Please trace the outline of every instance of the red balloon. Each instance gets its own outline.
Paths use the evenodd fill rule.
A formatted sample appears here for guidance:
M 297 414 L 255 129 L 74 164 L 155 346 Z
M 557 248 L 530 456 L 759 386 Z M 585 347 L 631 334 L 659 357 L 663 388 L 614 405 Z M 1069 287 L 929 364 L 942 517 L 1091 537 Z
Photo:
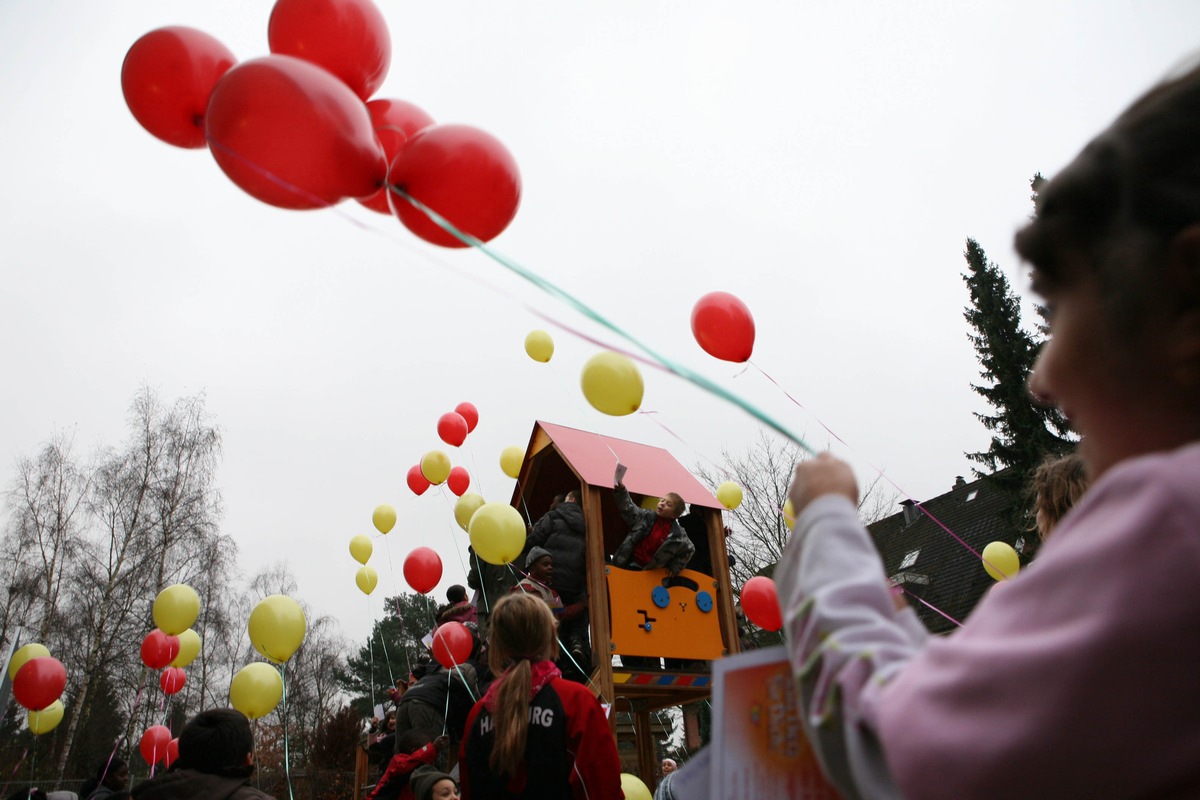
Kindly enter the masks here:
M 419 464 L 410 468 L 406 477 L 407 484 L 414 493 L 419 496 L 423 494 L 431 485 L 428 479 L 424 475 Z
M 378 139 L 382 147 L 386 162 L 390 165 L 400 149 L 411 137 L 424 128 L 434 124 L 433 118 L 420 108 L 403 100 L 385 99 L 370 100 L 366 105 Z M 369 197 L 358 200 L 363 206 L 383 214 L 392 215 L 388 200 L 388 189 L 384 187 Z
M 183 668 L 176 667 L 168 667 L 160 674 L 160 685 L 163 691 L 167 695 L 174 695 L 183 689 L 186 683 L 186 674 Z
M 143 663 L 151 669 L 162 669 L 166 667 L 179 655 L 180 643 L 178 636 L 169 636 L 156 627 L 143 640 L 140 650 Z
M 768 631 L 778 631 L 782 626 L 782 616 L 777 596 L 776 585 L 772 579 L 762 576 L 757 576 L 748 580 L 742 589 L 741 598 L 741 605 L 746 616 L 751 622 Z
M 403 564 L 403 573 L 406 581 L 413 590 L 421 594 L 425 594 L 435 588 L 442 576 L 443 566 L 439 555 L 429 547 L 418 547 L 409 553 Z
M 438 436 L 446 443 L 456 447 L 462 445 L 468 433 L 468 426 L 466 421 L 458 412 L 447 412 L 440 417 L 437 426 Z
M 455 466 L 450 471 L 446 483 L 452 493 L 460 497 L 464 494 L 469 487 L 471 482 L 470 474 L 463 466 Z
M 747 361 L 752 353 L 755 336 L 755 325 L 749 310 L 739 298 L 724 292 L 712 292 L 701 297 L 694 306 L 691 317 L 691 328 L 697 343 L 710 355 L 723 360 L 739 363 Z
M 438 627 L 433 635 L 432 651 L 434 658 L 443 666 L 450 669 L 465 662 L 470 656 L 474 646 L 474 640 L 470 631 L 462 624 L 458 622 L 447 622 Z
M 216 85 L 208 107 L 206 125 L 209 146 L 219 166 L 236 185 L 263 202 L 282 208 L 307 209 L 326 207 L 348 197 L 366 197 L 380 190 L 387 166 L 364 104 L 347 86 L 319 67 L 291 56 L 272 55 L 245 62 L 228 71 Z
M 179 757 L 178 737 L 169 740 L 167 747 L 167 753 L 164 762 L 164 767 L 169 768 Z
M 122 65 L 121 82 L 125 100 L 134 117 L 148 132 L 165 142 L 183 148 L 202 148 L 206 143 L 204 118 L 210 97 L 217 80 L 237 62 L 233 53 L 215 38 L 201 31 L 181 26 L 172 26 L 154 30 L 142 36 L 129 49 Z
M 430 126 L 419 132 L 400 150 L 389 169 L 388 183 L 402 190 L 441 216 L 460 232 L 486 242 L 500 234 L 514 218 L 520 201 L 521 181 L 515 160 L 500 141 L 486 132 L 469 126 L 449 124 Z M 422 211 L 397 194 L 388 192 L 392 210 L 409 230 L 426 241 L 446 247 L 464 247 L 468 246 L 434 222 Z
M 381 86 L 387 74 L 391 57 L 391 40 L 384 17 L 370 0 L 277 0 L 268 22 L 268 40 L 271 53 L 301 58 L 323 68 L 340 79 L 364 102 Z
M 12 680 L 12 695 L 25 708 L 32 711 L 41 711 L 53 704 L 61 695 L 65 687 L 67 677 L 65 668 L 59 660 L 49 656 L 44 656 L 31 659 L 21 666 Z
M 146 730 L 141 738 L 139 745 L 139 751 L 147 764 L 154 765 L 162 761 L 167 757 L 169 745 L 172 738 L 169 728 L 162 725 L 155 725 Z
M 477 425 L 479 420 L 479 414 L 477 409 L 472 403 L 464 401 L 456 406 L 454 410 L 463 417 L 467 424 L 469 433 L 473 431 Z

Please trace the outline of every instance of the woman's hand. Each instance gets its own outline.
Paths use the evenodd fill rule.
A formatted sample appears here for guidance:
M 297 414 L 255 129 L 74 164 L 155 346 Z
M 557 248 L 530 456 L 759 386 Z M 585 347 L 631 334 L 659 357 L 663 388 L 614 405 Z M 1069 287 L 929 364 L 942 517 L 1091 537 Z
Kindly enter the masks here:
M 449 745 L 450 739 L 445 733 L 435 738 L 432 743 L 435 748 L 440 752 L 445 751 Z
M 823 495 L 832 494 L 845 496 L 857 506 L 858 500 L 858 492 L 857 483 L 853 472 L 847 463 L 827 453 L 823 453 L 812 459 L 800 462 L 796 467 L 793 480 L 788 493 L 796 517 L 814 500 Z

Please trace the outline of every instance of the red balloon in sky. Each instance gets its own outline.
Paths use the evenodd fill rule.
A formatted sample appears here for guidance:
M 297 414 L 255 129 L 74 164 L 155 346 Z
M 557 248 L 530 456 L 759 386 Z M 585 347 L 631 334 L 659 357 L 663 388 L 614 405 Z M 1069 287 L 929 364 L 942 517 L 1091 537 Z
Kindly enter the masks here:
M 457 412 L 447 412 L 440 417 L 437 426 L 438 436 L 446 443 L 456 447 L 462 445 L 468 433 L 468 425 L 465 419 Z
M 166 667 L 179 655 L 180 643 L 178 636 L 169 636 L 156 627 L 144 638 L 140 649 L 141 659 L 146 666 L 152 669 L 162 669 Z
M 208 108 L 206 122 L 209 146 L 219 166 L 236 185 L 263 202 L 282 208 L 307 209 L 326 207 L 348 197 L 366 197 L 378 191 L 386 174 L 386 163 L 365 106 L 346 85 L 321 68 L 290 56 L 272 55 L 245 62 L 228 71 L 215 86 Z
M 168 667 L 162 671 L 160 678 L 160 685 L 165 695 L 174 695 L 183 689 L 186 684 L 186 673 L 182 668 L 176 667 Z
M 167 756 L 169 744 L 172 737 L 168 727 L 161 725 L 156 725 L 146 730 L 141 738 L 139 745 L 139 751 L 147 764 L 154 765 L 164 760 Z
M 206 143 L 204 117 L 212 91 L 219 78 L 237 62 L 233 53 L 215 38 L 199 30 L 180 26 L 155 29 L 139 38 L 126 54 L 121 71 L 121 82 L 124 98 L 135 119 L 152 135 L 170 144 L 184 148 L 203 148 Z
M 409 553 L 403 564 L 403 573 L 406 581 L 413 590 L 424 595 L 436 587 L 442 576 L 443 566 L 439 555 L 429 547 L 418 547 Z
M 340 79 L 364 102 L 381 86 L 387 74 L 391 57 L 391 40 L 384 17 L 371 0 L 277 0 L 268 22 L 268 40 L 271 53 L 301 58 L 323 68 Z
M 514 218 L 520 201 L 521 181 L 515 159 L 497 138 L 470 125 L 432 125 L 419 132 L 401 148 L 390 167 L 387 181 L 440 215 L 460 232 L 486 242 L 500 234 Z M 389 192 L 392 210 L 410 231 L 429 242 L 448 247 L 467 247 L 462 241 L 448 232 L 401 196 Z
M 411 491 L 418 496 L 422 495 L 431 485 L 428 479 L 424 475 L 419 464 L 409 468 L 406 478 L 407 484 Z
M 701 297 L 694 306 L 691 317 L 691 328 L 697 343 L 710 355 L 723 360 L 739 363 L 747 361 L 752 353 L 755 336 L 755 325 L 749 310 L 739 298 L 725 292 L 712 292 Z
M 749 621 L 768 631 L 778 631 L 782 626 L 782 616 L 777 596 L 776 586 L 773 580 L 764 576 L 757 576 L 748 580 L 744 586 L 740 597 L 742 608 Z
M 468 471 L 463 466 L 455 466 L 450 471 L 446 483 L 452 493 L 461 497 L 469 487 L 471 479 Z
M 383 149 L 386 162 L 390 165 L 401 147 L 417 132 L 433 124 L 433 118 L 416 106 L 403 100 L 387 99 L 374 99 L 366 104 L 378 139 Z M 384 187 L 372 195 L 358 201 L 365 207 L 383 214 L 392 215 L 387 196 L 388 189 Z
M 21 666 L 14 676 L 12 682 L 12 695 L 25 708 L 32 711 L 41 711 L 53 704 L 61 695 L 65 687 L 67 677 L 65 668 L 59 660 L 49 656 L 44 656 L 31 659 Z
M 432 652 L 435 659 L 443 666 L 449 669 L 462 664 L 469 658 L 473 649 L 474 643 L 472 633 L 460 622 L 448 622 L 439 626 L 433 635 Z
M 467 424 L 469 433 L 473 431 L 477 425 L 479 420 L 479 414 L 477 409 L 472 403 L 464 401 L 458 404 L 454 410 L 463 417 Z

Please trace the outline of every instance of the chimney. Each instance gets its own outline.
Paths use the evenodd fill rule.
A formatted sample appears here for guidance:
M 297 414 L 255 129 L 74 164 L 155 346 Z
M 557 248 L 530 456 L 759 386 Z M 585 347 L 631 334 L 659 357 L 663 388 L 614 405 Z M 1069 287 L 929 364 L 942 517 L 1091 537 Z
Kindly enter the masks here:
M 916 506 L 915 502 L 910 499 L 901 501 L 905 527 L 910 525 L 921 517 L 921 512 Z
M 955 482 L 953 488 L 956 489 L 961 488 L 967 485 L 965 480 L 963 476 L 956 476 Z

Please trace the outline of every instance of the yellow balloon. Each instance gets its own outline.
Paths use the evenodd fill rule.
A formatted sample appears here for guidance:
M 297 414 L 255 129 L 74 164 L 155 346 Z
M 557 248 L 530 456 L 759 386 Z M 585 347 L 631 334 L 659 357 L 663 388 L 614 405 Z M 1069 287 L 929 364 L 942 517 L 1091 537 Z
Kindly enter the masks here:
M 302 644 L 306 633 L 306 618 L 298 603 L 286 595 L 271 595 L 259 602 L 251 613 L 248 623 L 248 630 L 251 642 L 256 650 L 271 661 L 278 663 L 286 662 Z
M 645 496 L 640 504 L 640 507 L 647 510 L 655 510 L 661 498 L 650 496 Z
M 532 330 L 525 339 L 525 350 L 532 360 L 545 363 L 550 361 L 554 351 L 554 344 L 550 334 L 542 330 Z
M 485 504 L 484 498 L 477 493 L 466 493 L 456 501 L 454 509 L 454 514 L 456 521 L 464 531 L 468 531 L 471 518 L 477 510 Z
M 373 545 L 370 538 L 362 533 L 351 538 L 349 545 L 349 549 L 353 558 L 361 564 L 366 564 L 373 553 Z
M 63 719 L 64 713 L 64 706 L 60 700 L 56 700 L 51 705 L 40 711 L 28 711 L 28 726 L 33 735 L 42 735 L 55 729 Z
M 268 663 L 256 662 L 245 666 L 235 674 L 232 680 L 230 690 L 231 705 L 251 720 L 259 718 L 269 713 L 279 704 L 283 694 L 283 682 L 279 671 Z
M 652 800 L 652 794 L 646 785 L 640 778 L 628 773 L 622 773 L 620 776 L 621 787 L 624 794 L 625 800 Z
M 451 462 L 448 456 L 442 451 L 433 450 L 427 453 L 422 457 L 420 464 L 422 475 L 433 485 L 439 485 L 445 482 L 449 475 L 451 468 Z
M 7 673 L 10 680 L 14 679 L 17 672 L 25 663 L 34 658 L 45 657 L 50 655 L 49 649 L 39 643 L 32 643 L 23 646 L 14 653 L 8 667 Z
M 178 635 L 195 623 L 200 610 L 200 598 L 193 588 L 184 584 L 177 584 L 164 588 L 158 595 L 153 603 L 152 614 L 155 625 L 167 635 Z
M 373 511 L 373 523 L 377 529 L 383 534 L 389 533 L 395 525 L 397 517 L 395 509 L 391 505 L 385 504 L 381 504 Z
M 377 586 L 378 580 L 378 575 L 376 570 L 369 566 L 361 566 L 357 572 L 355 580 L 358 587 L 363 593 L 369 596 Z
M 784 504 L 783 509 L 783 514 L 786 526 L 789 530 L 794 528 L 796 517 L 794 507 L 791 500 L 787 499 Z
M 730 481 L 724 481 L 718 488 L 716 492 L 717 500 L 726 508 L 730 510 L 736 509 L 741 503 L 743 499 L 743 490 L 736 482 Z
M 592 406 L 603 413 L 614 416 L 623 416 L 635 412 L 640 408 L 644 391 L 643 380 L 637 367 L 631 359 L 617 352 L 607 351 L 595 355 L 585 363 L 581 376 L 581 385 L 584 396 Z
M 511 506 L 503 503 L 492 502 L 483 504 L 471 517 L 468 530 L 471 544 L 476 554 L 485 561 L 497 565 L 507 564 L 517 558 L 524 548 L 526 535 L 526 525 L 519 512 Z
M 1013 547 L 1005 542 L 996 541 L 988 544 L 984 549 L 982 554 L 984 567 L 989 576 L 998 581 L 1012 578 L 1019 572 L 1020 564 L 1018 555 Z
M 504 448 L 500 456 L 500 465 L 503 472 L 509 477 L 514 479 L 518 477 L 524 458 L 524 449 L 515 445 Z
M 201 638 L 193 629 L 189 628 L 178 634 L 180 645 L 179 653 L 175 659 L 171 661 L 171 666 L 183 668 L 189 666 L 199 654 L 202 642 Z

